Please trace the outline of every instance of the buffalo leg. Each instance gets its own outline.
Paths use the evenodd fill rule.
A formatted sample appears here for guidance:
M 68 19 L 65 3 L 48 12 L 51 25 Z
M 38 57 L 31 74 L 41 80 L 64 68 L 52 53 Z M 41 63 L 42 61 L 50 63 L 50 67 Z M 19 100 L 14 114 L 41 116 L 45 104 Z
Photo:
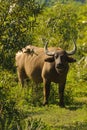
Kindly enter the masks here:
M 24 71 L 25 70 L 17 70 L 19 82 L 21 83 L 22 87 L 24 87 L 24 81 L 26 77 L 26 75 Z
M 18 77 L 20 84 L 21 82 L 22 87 L 24 87 L 24 80 L 20 72 L 18 72 Z
M 50 83 L 46 82 L 44 84 L 43 94 L 44 92 L 44 100 L 43 105 L 44 105 L 48 104 L 48 100 L 50 92 Z
M 62 108 L 63 107 L 65 106 L 64 103 L 64 95 L 65 83 L 61 83 L 60 85 L 59 83 L 59 101 L 60 99 L 59 104 Z

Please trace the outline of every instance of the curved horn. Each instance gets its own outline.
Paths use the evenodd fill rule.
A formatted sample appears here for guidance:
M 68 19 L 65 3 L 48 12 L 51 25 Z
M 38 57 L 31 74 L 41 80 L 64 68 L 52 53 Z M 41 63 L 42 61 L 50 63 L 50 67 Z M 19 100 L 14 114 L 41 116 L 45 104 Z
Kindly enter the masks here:
M 49 52 L 47 48 L 48 44 L 48 42 L 47 40 L 44 47 L 44 51 L 46 55 L 50 56 L 54 56 L 54 52 Z
M 74 47 L 72 51 L 68 52 L 67 53 L 66 51 L 67 55 L 72 55 L 76 53 L 77 48 L 75 40 L 73 38 L 73 41 Z

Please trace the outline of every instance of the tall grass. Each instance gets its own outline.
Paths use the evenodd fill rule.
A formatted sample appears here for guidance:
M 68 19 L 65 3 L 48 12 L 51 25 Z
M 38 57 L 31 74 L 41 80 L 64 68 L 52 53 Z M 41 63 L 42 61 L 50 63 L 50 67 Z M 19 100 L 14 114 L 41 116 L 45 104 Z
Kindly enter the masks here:
M 8 72 L 7 70 L 0 69 L 0 75 L 1 73 L 0 80 L 0 129 L 3 130 L 49 130 L 50 128 L 49 126 L 45 124 L 45 121 L 41 121 L 43 120 L 39 117 L 37 118 L 33 118 L 32 115 L 34 115 L 36 106 L 38 113 L 40 108 L 42 109 L 43 93 L 43 84 L 38 85 L 40 86 L 35 86 L 35 84 L 31 82 L 26 83 L 25 88 L 22 88 L 20 84 L 18 83 L 17 79 L 17 75 L 13 74 L 12 72 Z M 78 108 L 86 108 L 87 94 L 87 84 L 86 77 L 85 78 L 81 75 L 84 74 L 86 75 L 85 72 L 79 75 L 78 77 L 78 68 L 74 69 L 74 67 L 72 67 L 69 72 L 67 79 L 67 81 L 65 91 L 65 103 L 67 108 L 73 110 L 71 109 L 75 110 Z M 49 99 L 49 105 L 54 104 L 56 104 L 57 105 L 59 100 L 58 93 L 58 85 L 52 83 L 51 87 L 51 91 Z M 75 129 L 75 127 L 82 128 L 82 127 L 86 128 L 87 126 L 85 122 L 84 122 L 81 127 L 81 123 L 79 122 L 75 122 L 75 124 L 72 124 L 68 126 L 61 126 L 61 129 L 71 129 L 69 128 Z M 79 79 L 79 83 L 78 81 Z

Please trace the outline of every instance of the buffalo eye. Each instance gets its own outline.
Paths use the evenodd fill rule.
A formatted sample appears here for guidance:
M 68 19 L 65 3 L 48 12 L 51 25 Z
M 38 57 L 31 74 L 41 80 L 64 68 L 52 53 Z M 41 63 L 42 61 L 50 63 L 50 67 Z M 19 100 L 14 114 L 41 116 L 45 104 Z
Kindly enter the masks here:
M 67 56 L 61 56 L 61 61 L 63 62 L 67 62 Z

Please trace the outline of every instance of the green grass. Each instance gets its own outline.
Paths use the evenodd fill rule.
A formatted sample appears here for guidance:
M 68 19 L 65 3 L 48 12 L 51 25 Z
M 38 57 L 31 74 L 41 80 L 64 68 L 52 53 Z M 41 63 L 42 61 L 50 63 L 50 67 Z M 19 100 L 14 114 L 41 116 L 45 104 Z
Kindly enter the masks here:
M 29 109 L 29 113 L 30 113 L 32 113 L 28 116 L 33 118 L 36 119 L 40 119 L 46 124 L 50 127 L 51 130 L 70 130 L 68 129 L 73 130 L 86 130 L 87 128 L 87 104 L 83 104 L 83 105 L 81 104 L 80 108 L 78 105 L 66 106 L 66 108 L 60 108 L 59 106 L 55 105 L 51 105 L 43 107 L 32 107 L 31 112 L 30 111 Z
M 32 88 L 33 82 L 29 83 L 29 85 L 24 88 L 21 87 L 16 81 L 16 76 L 11 74 L 6 71 L 1 71 L 0 84 L 0 101 L 2 109 L 1 118 L 2 122 L 0 122 L 0 130 L 17 130 L 19 126 L 19 130 L 87 130 L 87 82 L 83 80 L 78 82 L 74 79 L 76 78 L 72 78 L 73 74 L 72 72 L 67 80 L 65 91 L 65 102 L 66 106 L 65 108 L 61 108 L 57 105 L 59 100 L 57 90 L 58 92 L 58 88 L 56 85 L 52 84 L 51 88 L 51 92 L 49 101 L 49 105 L 44 107 L 41 105 L 43 101 L 43 95 L 42 91 L 43 89 L 42 84 L 39 86 L 37 87 L 40 87 L 37 94 L 33 91 L 32 93 Z

